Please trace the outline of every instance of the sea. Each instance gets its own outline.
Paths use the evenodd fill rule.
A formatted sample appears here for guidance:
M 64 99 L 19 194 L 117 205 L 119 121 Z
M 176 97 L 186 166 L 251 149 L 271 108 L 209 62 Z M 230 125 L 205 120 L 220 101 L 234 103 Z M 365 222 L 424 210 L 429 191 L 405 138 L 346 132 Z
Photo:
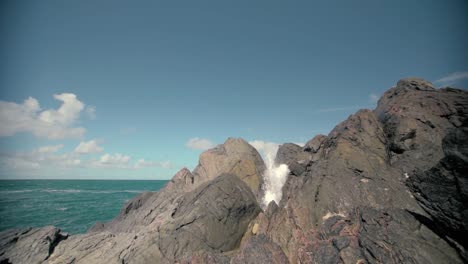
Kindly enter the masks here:
M 49 225 L 53 225 L 70 234 L 84 233 L 98 221 L 104 222 L 109 221 L 117 216 L 126 202 L 142 192 L 149 191 L 158 191 L 166 184 L 168 180 L 0 180 L 0 232 L 12 228 L 40 227 Z

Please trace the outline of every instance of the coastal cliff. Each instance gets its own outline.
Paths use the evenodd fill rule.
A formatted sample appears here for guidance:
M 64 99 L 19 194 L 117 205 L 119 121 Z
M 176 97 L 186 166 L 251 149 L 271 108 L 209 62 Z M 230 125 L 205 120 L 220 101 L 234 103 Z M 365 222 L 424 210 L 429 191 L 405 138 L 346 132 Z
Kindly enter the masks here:
M 338 125 L 327 135 L 316 135 L 303 147 L 290 143 L 280 145 L 274 163 L 288 165 L 289 172 L 279 205 L 272 201 L 267 208 L 261 208 L 266 167 L 259 153 L 243 139 L 229 138 L 222 144 L 201 154 L 199 164 L 192 172 L 185 168 L 179 171 L 163 189 L 157 192 L 142 193 L 127 203 L 115 219 L 107 223 L 98 223 L 85 234 L 69 235 L 54 227 L 11 230 L 0 233 L 0 263 L 354 263 L 463 263 L 468 261 L 468 128 L 468 91 L 451 88 L 437 89 L 430 83 L 421 79 L 411 78 L 398 81 L 396 86 L 385 92 L 375 110 L 360 110 Z

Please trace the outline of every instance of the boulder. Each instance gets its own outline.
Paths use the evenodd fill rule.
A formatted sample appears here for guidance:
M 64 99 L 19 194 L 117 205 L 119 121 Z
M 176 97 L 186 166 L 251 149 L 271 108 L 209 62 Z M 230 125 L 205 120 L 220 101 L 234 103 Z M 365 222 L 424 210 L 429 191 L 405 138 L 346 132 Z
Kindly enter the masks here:
M 276 164 L 287 164 L 291 175 L 299 176 L 304 173 L 311 160 L 311 154 L 307 152 L 303 151 L 303 148 L 295 144 L 291 143 L 286 143 L 279 146 L 276 156 L 275 161 Z
M 206 151 L 200 155 L 199 164 L 193 171 L 195 183 L 202 182 L 210 180 L 219 175 L 226 173 L 234 174 L 247 184 L 251 188 L 253 193 L 258 197 L 261 195 L 261 186 L 263 182 L 262 176 L 265 170 L 265 165 L 260 155 L 257 150 L 241 138 L 228 138 L 223 144 Z

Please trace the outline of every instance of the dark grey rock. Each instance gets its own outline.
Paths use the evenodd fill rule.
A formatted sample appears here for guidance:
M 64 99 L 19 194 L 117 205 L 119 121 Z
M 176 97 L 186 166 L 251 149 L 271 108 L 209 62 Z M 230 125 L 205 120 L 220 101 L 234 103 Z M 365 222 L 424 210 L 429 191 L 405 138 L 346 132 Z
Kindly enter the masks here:
M 261 210 L 254 196 L 249 187 L 236 176 L 227 174 L 218 177 L 214 180 L 199 187 L 193 192 L 187 194 L 178 202 L 179 206 L 173 216 L 174 220 L 161 228 L 159 246 L 166 256 L 174 256 L 178 258 L 182 257 L 189 252 L 203 251 L 214 252 L 224 252 L 232 250 L 238 247 L 250 221 L 257 216 Z
M 276 156 L 275 161 L 276 164 L 284 164 L 288 165 L 289 170 L 292 175 L 298 176 L 304 173 L 311 160 L 311 155 L 307 152 L 303 151 L 302 147 L 292 143 L 286 143 L 279 146 Z
M 468 262 L 468 255 L 466 251 L 468 247 L 468 141 L 468 128 L 466 125 L 462 128 L 457 128 L 452 130 L 443 140 L 443 148 L 446 155 L 442 160 L 429 170 L 416 172 L 409 178 L 407 182 L 413 192 L 415 197 L 434 220 L 433 227 L 442 237 L 447 237 L 453 239 L 462 246 L 457 247 Z

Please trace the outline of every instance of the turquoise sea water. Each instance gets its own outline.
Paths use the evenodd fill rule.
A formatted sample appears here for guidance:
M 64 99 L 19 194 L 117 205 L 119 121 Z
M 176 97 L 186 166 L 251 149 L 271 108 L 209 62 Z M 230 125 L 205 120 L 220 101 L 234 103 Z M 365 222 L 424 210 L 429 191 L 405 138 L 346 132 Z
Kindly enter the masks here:
M 108 221 L 117 216 L 126 201 L 145 191 L 157 191 L 168 182 L 155 180 L 150 181 L 112 180 L 0 180 L 0 231 L 11 228 L 32 227 L 37 227 L 49 225 L 54 225 L 71 234 L 83 233 L 98 221 Z

